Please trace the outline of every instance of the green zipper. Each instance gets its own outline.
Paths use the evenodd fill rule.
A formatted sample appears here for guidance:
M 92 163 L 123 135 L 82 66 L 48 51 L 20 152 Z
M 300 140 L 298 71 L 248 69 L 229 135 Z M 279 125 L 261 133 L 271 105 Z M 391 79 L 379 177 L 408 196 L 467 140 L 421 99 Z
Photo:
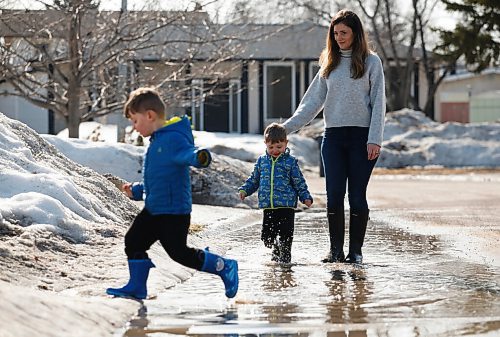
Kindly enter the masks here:
M 278 157 L 274 158 L 271 156 L 272 163 L 271 172 L 271 189 L 270 200 L 270 204 L 271 208 L 274 208 L 273 196 L 274 186 L 274 169 L 275 163 L 279 158 L 282 154 L 281 153 Z

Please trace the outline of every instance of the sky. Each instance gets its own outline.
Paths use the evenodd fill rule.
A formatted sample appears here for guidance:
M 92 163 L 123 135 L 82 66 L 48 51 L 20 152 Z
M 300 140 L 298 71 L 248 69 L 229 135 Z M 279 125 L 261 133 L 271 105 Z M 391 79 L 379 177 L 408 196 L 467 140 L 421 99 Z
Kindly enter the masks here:
M 158 5 L 163 9 L 184 10 L 188 9 L 193 10 L 195 1 L 191 0 L 161 1 L 153 0 L 126 0 L 128 10 L 147 8 L 151 3 L 156 9 Z M 447 29 L 452 29 L 458 20 L 456 16 L 444 10 L 444 5 L 439 1 L 437 5 L 434 9 L 431 20 L 433 25 Z M 213 18 L 217 17 L 224 18 L 232 5 L 233 0 L 201 0 L 197 1 L 204 6 L 203 7 Z M 40 6 L 38 0 L 19 0 L 15 1 L 9 0 L 3 0 L 7 3 L 13 3 L 16 7 L 31 8 L 35 9 Z M 101 2 L 101 7 L 106 10 L 119 10 L 122 6 L 122 0 L 107 0 Z M 410 11 L 412 6 L 412 0 L 399 0 L 398 4 L 404 13 Z
M 194 8 L 194 1 L 190 0 L 162 1 L 148 0 L 126 0 L 128 10 L 147 8 L 151 3 L 151 6 L 158 6 L 158 2 L 162 8 L 166 9 L 181 10 L 190 9 Z M 20 8 L 29 8 L 33 9 L 38 8 L 43 8 L 43 3 L 51 3 L 51 1 L 25 0 L 19 0 L 15 1 L 11 0 L 4 0 L 0 3 L 7 4 Z M 122 0 L 101 0 L 101 8 L 107 10 L 119 10 L 122 6 Z M 230 4 L 230 1 L 214 0 L 200 0 L 199 3 L 203 4 L 207 4 L 209 8 L 217 4 L 217 7 Z

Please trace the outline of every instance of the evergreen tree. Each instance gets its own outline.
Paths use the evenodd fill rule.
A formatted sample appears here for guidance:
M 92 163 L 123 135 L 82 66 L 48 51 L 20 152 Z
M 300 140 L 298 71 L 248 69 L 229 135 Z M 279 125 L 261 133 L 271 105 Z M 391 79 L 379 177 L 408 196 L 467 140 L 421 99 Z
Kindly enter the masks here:
M 498 66 L 500 54 L 500 1 L 496 0 L 462 0 L 458 2 L 447 0 L 440 0 L 445 4 L 448 11 L 460 13 L 463 17 L 462 22 L 458 23 L 453 31 L 439 30 L 441 41 L 436 47 L 434 51 L 443 57 L 445 61 L 454 62 L 462 57 L 467 65 L 469 65 L 473 71 L 479 72 L 490 66 Z

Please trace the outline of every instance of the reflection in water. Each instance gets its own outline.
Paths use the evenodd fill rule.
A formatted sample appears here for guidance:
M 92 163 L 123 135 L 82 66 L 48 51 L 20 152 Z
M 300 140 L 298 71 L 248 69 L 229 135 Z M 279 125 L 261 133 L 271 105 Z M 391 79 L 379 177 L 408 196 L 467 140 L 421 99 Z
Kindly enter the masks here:
M 265 314 L 269 323 L 289 323 L 298 319 L 291 315 L 297 312 L 298 306 L 294 304 L 284 303 L 280 305 L 273 304 L 271 305 L 263 305 L 261 308 L 263 314 Z
M 278 264 L 269 266 L 263 276 L 264 283 L 263 281 L 262 287 L 265 292 L 278 292 L 290 288 L 298 286 L 294 279 L 294 273 L 291 265 L 287 264 L 282 265 Z M 299 306 L 295 304 L 291 304 L 285 299 L 279 303 L 273 303 L 268 305 L 264 304 L 261 308 L 262 311 L 267 317 L 268 322 L 273 323 L 289 323 L 294 319 L 293 315 L 299 310 Z
M 294 273 L 291 265 L 283 265 L 277 264 L 269 267 L 264 274 L 263 279 L 265 280 L 263 284 L 263 289 L 267 291 L 276 291 L 297 286 L 294 277 L 293 273 Z
M 127 337 L 136 337 L 145 336 L 145 331 L 149 325 L 149 321 L 147 318 L 147 308 L 142 302 L 140 307 L 136 316 L 129 322 L 130 328 L 125 331 L 124 336 Z
M 367 314 L 361 305 L 366 302 L 366 298 L 368 293 L 368 281 L 367 283 L 364 267 L 355 265 L 351 266 L 347 265 L 349 269 L 345 270 L 339 269 L 333 269 L 331 272 L 331 279 L 325 282 L 329 290 L 331 301 L 326 304 L 327 312 L 327 317 L 326 322 L 331 323 L 363 323 L 367 322 Z M 365 332 L 356 336 L 367 336 Z M 339 337 L 344 335 L 335 335 Z

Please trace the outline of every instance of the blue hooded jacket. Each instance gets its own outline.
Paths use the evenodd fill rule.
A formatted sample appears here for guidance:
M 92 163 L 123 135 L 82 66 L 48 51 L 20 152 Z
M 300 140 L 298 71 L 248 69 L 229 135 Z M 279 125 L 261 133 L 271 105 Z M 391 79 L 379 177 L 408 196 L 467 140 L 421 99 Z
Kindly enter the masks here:
M 302 174 L 298 164 L 298 160 L 289 153 L 288 147 L 286 151 L 276 158 L 274 158 L 266 152 L 266 154 L 262 155 L 258 158 L 251 175 L 239 189 L 249 196 L 258 190 L 258 194 L 259 208 L 265 209 L 286 207 L 294 209 L 297 205 L 297 197 L 302 202 L 308 199 L 312 201 L 313 199 L 308 191 L 308 187 Z
M 190 214 L 192 210 L 192 203 L 190 173 L 190 166 L 201 167 L 207 167 L 212 160 L 208 150 L 195 148 L 190 122 L 187 116 L 183 117 L 174 117 L 166 122 L 164 126 L 153 133 L 150 138 L 150 143 L 144 158 L 143 169 L 143 182 L 137 182 L 132 185 L 132 199 L 137 200 L 145 200 L 145 207 L 152 215 L 167 214 Z

